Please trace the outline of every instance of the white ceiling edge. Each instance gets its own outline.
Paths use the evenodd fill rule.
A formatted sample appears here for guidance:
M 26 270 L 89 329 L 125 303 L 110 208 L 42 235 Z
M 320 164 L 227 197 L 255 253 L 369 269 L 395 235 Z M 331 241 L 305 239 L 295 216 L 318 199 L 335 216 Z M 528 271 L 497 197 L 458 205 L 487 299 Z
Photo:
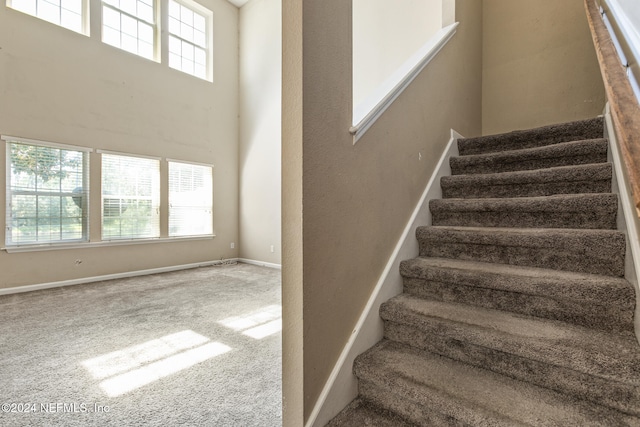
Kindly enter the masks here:
M 249 0 L 227 0 L 234 5 L 239 8 L 246 4 Z

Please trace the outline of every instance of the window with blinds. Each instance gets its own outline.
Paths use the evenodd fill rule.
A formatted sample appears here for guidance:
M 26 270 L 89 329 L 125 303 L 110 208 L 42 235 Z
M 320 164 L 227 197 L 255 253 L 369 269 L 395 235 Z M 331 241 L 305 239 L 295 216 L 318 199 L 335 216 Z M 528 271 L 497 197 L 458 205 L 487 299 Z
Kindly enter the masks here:
M 89 164 L 89 149 L 75 148 L 42 142 L 26 141 L 3 136 L 6 142 L 7 151 L 6 246 L 13 246 L 28 244 L 34 244 L 88 241 Z
M 182 236 L 188 236 L 209 235 L 213 234 L 213 218 L 212 211 L 213 207 L 212 184 L 213 175 L 211 166 L 168 161 L 169 173 L 169 236 L 173 237 Z
M 159 227 L 160 195 L 160 179 L 159 160 L 155 159 L 106 153 L 102 153 L 102 240 L 123 239 L 156 238 L 160 236 Z

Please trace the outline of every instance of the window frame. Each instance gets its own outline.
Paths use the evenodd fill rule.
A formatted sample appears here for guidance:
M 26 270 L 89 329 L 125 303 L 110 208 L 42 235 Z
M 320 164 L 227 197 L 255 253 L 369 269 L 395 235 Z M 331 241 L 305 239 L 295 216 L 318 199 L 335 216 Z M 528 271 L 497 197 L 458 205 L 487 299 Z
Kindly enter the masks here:
M 153 18 L 153 22 L 143 19 L 109 3 L 109 0 L 99 0 L 100 4 L 100 39 L 103 44 L 107 45 L 148 60 L 161 63 L 161 51 L 160 30 L 162 15 L 160 0 L 151 0 L 153 10 L 152 14 Z M 140 37 L 136 36 L 137 47 L 136 52 L 125 49 L 122 45 L 122 35 L 124 34 L 122 28 L 122 19 L 119 24 L 119 30 L 105 24 L 104 14 L 105 8 L 109 9 L 120 14 L 120 20 L 123 16 L 135 20 L 138 28 L 140 23 L 148 25 L 152 28 L 153 36 L 152 55 L 149 57 L 141 54 L 139 49 Z M 119 46 L 105 41 L 105 26 L 113 30 L 118 31 L 120 38 Z M 122 1 L 135 1 L 137 4 L 137 0 L 119 0 Z
M 5 204 L 5 246 L 9 248 L 30 247 L 43 247 L 65 246 L 78 243 L 85 244 L 90 241 L 90 154 L 94 149 L 85 147 L 24 138 L 5 135 L 0 135 L 0 140 L 5 142 L 6 163 Z M 12 187 L 12 161 L 11 150 L 12 144 L 31 146 L 78 152 L 82 153 L 82 197 L 81 216 L 82 226 L 81 237 L 77 239 L 56 239 L 32 240 L 20 242 L 13 241 L 11 229 L 12 213 L 12 195 L 16 193 Z M 73 192 L 54 191 L 47 189 L 39 192 L 37 188 L 32 191 L 24 190 L 24 192 L 36 194 L 48 193 L 49 197 L 73 197 Z M 62 234 L 62 220 L 69 217 L 59 217 L 61 234 Z
M 190 0 L 166 0 L 166 13 L 163 13 L 166 24 L 166 44 L 167 66 L 171 69 L 176 70 L 181 72 L 206 81 L 213 82 L 214 76 L 213 69 L 214 57 L 213 22 L 213 11 L 194 1 Z M 205 21 L 205 40 L 206 46 L 203 47 L 171 31 L 171 25 L 170 4 L 172 1 L 202 16 Z M 204 77 L 197 75 L 171 65 L 171 37 L 177 38 L 181 43 L 186 43 L 196 48 L 204 49 L 206 55 L 205 62 L 206 68 Z M 181 54 L 180 58 L 184 58 Z
M 214 230 L 214 196 L 213 192 L 214 184 L 214 165 L 210 164 L 171 159 L 167 158 L 166 160 L 167 166 L 167 205 L 168 209 L 167 222 L 167 229 L 168 237 L 172 239 L 178 239 L 194 237 L 210 237 L 215 235 Z M 209 187 L 210 204 L 207 206 L 199 206 L 199 208 L 203 208 L 210 211 L 210 231 L 198 234 L 172 234 L 171 230 L 172 220 L 172 201 L 171 197 L 172 193 L 171 188 L 171 164 L 196 166 L 197 167 L 209 168 L 210 172 L 210 182 L 208 183 Z
M 36 4 L 36 14 L 33 14 L 25 10 L 17 8 L 14 4 L 15 0 L 6 0 L 5 5 L 12 10 L 28 15 L 57 26 L 89 37 L 90 35 L 90 24 L 89 20 L 90 0 L 80 0 L 81 6 L 81 11 L 80 15 L 81 19 L 81 29 L 79 30 L 63 25 L 62 22 L 58 23 L 45 19 L 37 14 L 38 5 L 42 2 L 51 3 L 45 0 L 35 0 Z M 61 3 L 58 7 L 59 11 L 59 16 L 61 22 L 62 20 L 62 9 L 68 10 L 74 12 L 69 9 L 63 8 Z

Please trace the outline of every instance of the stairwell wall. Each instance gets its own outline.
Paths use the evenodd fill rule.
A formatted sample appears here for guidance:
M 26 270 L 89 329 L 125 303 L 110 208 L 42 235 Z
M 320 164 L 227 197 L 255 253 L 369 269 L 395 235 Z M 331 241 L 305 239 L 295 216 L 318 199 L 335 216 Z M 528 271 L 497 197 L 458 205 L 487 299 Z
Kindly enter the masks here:
M 590 34 L 582 0 L 541 0 L 535 1 L 483 0 L 483 114 L 483 135 L 595 117 L 601 114 L 605 104 L 604 88 Z
M 442 27 L 442 0 L 407 0 L 400 2 L 389 2 L 385 0 L 353 0 L 353 82 L 354 104 L 358 105 L 390 76 Z
M 451 127 L 467 137 L 481 133 L 482 1 L 456 0 L 456 19 L 460 24 L 456 35 L 411 85 L 355 145 L 349 132 L 352 108 L 351 59 L 351 3 L 339 0 L 283 0 L 283 71 L 284 75 L 283 102 L 283 349 L 302 348 L 303 352 L 283 358 L 284 426 L 299 425 L 300 417 L 307 420 L 367 301 L 379 278 L 449 139 Z M 295 392 L 303 389 L 303 413 L 297 413 Z M 295 186 L 296 179 L 301 179 L 302 188 Z

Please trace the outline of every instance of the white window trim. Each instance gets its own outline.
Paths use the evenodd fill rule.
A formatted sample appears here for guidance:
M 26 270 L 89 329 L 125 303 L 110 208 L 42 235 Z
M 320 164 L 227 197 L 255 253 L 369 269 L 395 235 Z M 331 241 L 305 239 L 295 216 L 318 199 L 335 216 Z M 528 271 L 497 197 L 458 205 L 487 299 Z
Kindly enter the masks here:
M 214 188 L 213 184 L 214 184 L 213 176 L 215 169 L 213 164 L 195 162 L 171 159 L 167 158 L 166 161 L 168 171 L 169 167 L 169 163 L 177 163 L 211 168 L 211 220 L 212 222 L 211 227 L 212 233 L 210 234 L 183 235 L 173 236 L 169 235 L 168 238 L 183 238 L 194 237 L 207 236 L 211 235 L 215 236 L 215 224 L 213 223 L 214 217 Z M 170 177 L 167 177 L 167 190 L 168 208 L 167 215 L 170 223 L 171 208 L 170 193 L 171 195 L 170 186 Z M 170 233 L 170 228 L 169 226 L 167 232 Z
M 9 154 L 9 144 L 15 143 L 42 147 L 83 152 L 89 157 L 86 160 L 86 165 L 89 169 L 91 161 L 89 156 L 93 149 L 85 147 L 52 142 L 5 135 L 0 135 L 0 140 L 5 141 L 6 163 L 6 180 L 5 187 L 9 182 L 11 156 Z M 12 251 L 18 251 L 22 249 L 36 247 L 48 247 L 48 248 L 60 246 L 77 245 L 86 246 L 90 241 L 90 202 L 87 198 L 87 214 L 85 218 L 86 224 L 85 237 L 78 239 L 71 239 L 62 241 L 44 242 L 6 243 L 7 237 L 5 233 L 5 244 L 7 252 Z M 4 225 L 6 234 L 9 211 L 5 211 Z M 5 205 L 8 207 L 9 202 L 8 193 L 5 197 Z M 87 169 L 85 178 L 89 179 L 91 171 Z M 88 189 L 90 192 L 90 180 Z
M 82 6 L 81 19 L 82 17 L 82 28 L 80 32 L 62 25 L 50 22 L 35 15 L 30 14 L 19 9 L 13 7 L 13 0 L 6 0 L 6 6 L 12 10 L 27 15 L 56 26 L 73 32 L 79 34 L 90 37 L 90 6 L 91 0 L 81 0 Z
M 162 161 L 163 157 L 145 155 L 128 153 L 124 152 L 98 149 L 96 153 L 100 154 L 119 155 L 117 156 L 133 157 L 153 160 Z
M 199 162 L 188 161 L 177 159 L 169 158 L 164 159 L 168 162 L 172 162 L 179 163 L 188 164 L 197 166 L 201 166 L 214 168 L 216 167 L 212 164 Z
M 105 45 L 133 55 L 140 58 L 153 61 L 161 64 L 161 51 L 163 48 L 163 44 L 160 36 L 162 28 L 161 24 L 162 20 L 162 9 L 161 0 L 153 0 L 154 16 L 154 22 L 150 22 L 132 15 L 125 11 L 107 3 L 103 0 L 98 0 L 100 5 L 100 20 L 99 24 L 100 32 L 100 41 Z M 103 10 L 105 6 L 137 21 L 145 22 L 146 23 L 153 27 L 154 37 L 153 54 L 152 58 L 149 58 L 107 43 L 102 40 L 103 29 L 104 25 Z
M 15 142 L 27 144 L 61 149 L 78 151 L 87 152 L 91 152 L 95 151 L 91 148 L 84 147 L 53 142 L 25 138 L 6 135 L 0 135 L 0 140 L 7 142 Z
M 166 19 L 167 30 L 162 32 L 166 33 L 163 41 L 163 45 L 162 49 L 166 51 L 167 60 L 166 65 L 168 68 L 193 77 L 210 82 L 214 82 L 214 74 L 213 70 L 214 64 L 214 49 L 213 28 L 214 22 L 213 11 L 192 0 L 174 0 L 175 2 L 192 9 L 204 16 L 206 21 L 206 34 L 205 34 L 207 45 L 205 49 L 207 57 L 207 70 L 205 80 L 199 77 L 182 71 L 169 66 L 168 62 L 169 50 L 169 36 L 173 36 L 183 40 L 182 38 L 169 32 L 168 27 L 169 14 L 168 13 L 168 0 L 164 0 L 163 4 L 165 7 L 166 13 L 163 12 L 163 19 Z
M 9 253 L 38 252 L 43 251 L 60 250 L 81 249 L 130 245 L 155 244 L 205 240 L 211 240 L 216 237 L 215 233 L 210 235 L 184 236 L 137 239 L 123 239 L 98 241 L 62 243 L 44 244 L 35 244 L 15 246 L 6 246 L 0 249 Z

